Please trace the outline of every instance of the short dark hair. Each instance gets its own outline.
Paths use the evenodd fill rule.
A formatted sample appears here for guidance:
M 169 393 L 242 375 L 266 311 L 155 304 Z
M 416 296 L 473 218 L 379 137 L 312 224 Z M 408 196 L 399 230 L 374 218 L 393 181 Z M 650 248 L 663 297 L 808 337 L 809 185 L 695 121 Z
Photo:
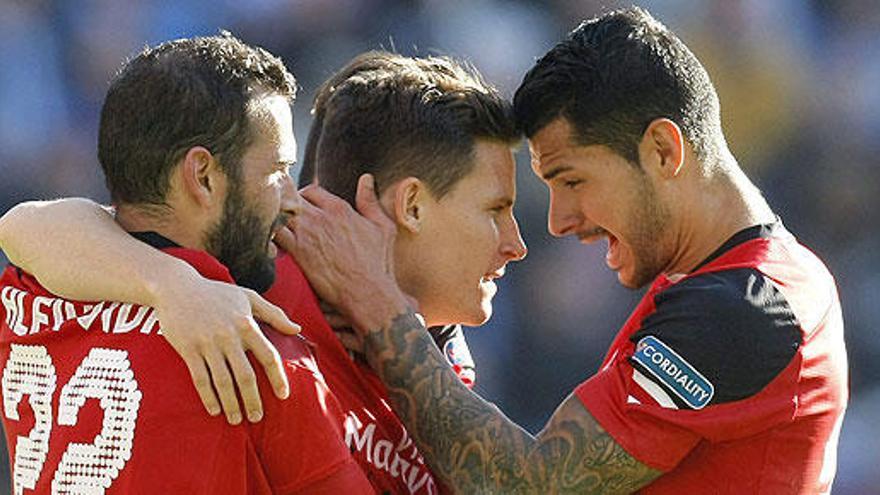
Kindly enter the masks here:
M 298 183 L 299 187 L 304 187 L 312 182 L 316 173 L 316 156 L 328 100 L 338 86 L 354 75 L 359 73 L 385 69 L 400 64 L 395 59 L 396 55 L 390 52 L 378 51 L 369 51 L 355 57 L 341 69 L 335 73 L 320 86 L 314 98 L 314 102 L 311 112 L 313 120 L 306 143 Z M 407 60 L 400 57 L 400 61 Z
M 241 157 L 254 138 L 248 106 L 254 98 L 277 93 L 292 102 L 295 97 L 296 81 L 281 60 L 261 48 L 250 46 L 228 33 L 224 32 L 216 36 L 181 39 L 146 48 L 133 59 L 124 64 L 112 81 L 102 109 L 98 145 L 98 156 L 114 203 L 145 204 L 165 204 L 171 170 L 192 146 L 204 146 L 216 156 L 227 175 L 238 178 Z
M 410 175 L 423 180 L 435 197 L 441 197 L 473 169 L 475 139 L 492 140 L 514 145 L 520 138 L 513 116 L 511 105 L 473 69 L 446 57 L 411 58 L 383 51 L 374 51 L 360 55 L 327 82 L 318 94 L 315 109 L 316 121 L 311 130 L 306 150 L 305 166 L 313 164 L 321 186 L 353 203 L 358 179 L 364 173 L 375 174 L 378 189 Z
M 576 143 L 583 145 L 604 144 L 631 162 L 638 164 L 637 146 L 649 123 L 658 118 L 668 118 L 678 125 L 700 159 L 705 160 L 713 156 L 721 129 L 718 97 L 705 69 L 680 39 L 642 8 L 632 7 L 611 12 L 581 24 L 539 60 L 525 76 L 515 95 L 514 104 L 517 123 L 529 139 L 557 117 L 563 117 L 573 126 Z

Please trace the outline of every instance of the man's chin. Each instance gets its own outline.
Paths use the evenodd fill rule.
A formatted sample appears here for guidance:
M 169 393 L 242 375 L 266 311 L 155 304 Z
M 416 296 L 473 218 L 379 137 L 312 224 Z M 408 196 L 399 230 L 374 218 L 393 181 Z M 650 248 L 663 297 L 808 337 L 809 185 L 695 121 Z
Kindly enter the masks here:
M 644 270 L 632 270 L 622 269 L 617 272 L 617 277 L 620 284 L 627 289 L 636 290 L 643 288 L 654 280 L 659 273 L 655 274 L 648 273 Z
M 617 278 L 619 283 L 624 287 L 628 289 L 634 290 L 640 288 L 634 282 L 634 281 L 627 277 L 621 272 L 617 272 Z
M 481 301 L 479 309 L 475 310 L 469 319 L 470 321 L 462 323 L 468 326 L 475 327 L 481 326 L 487 323 L 491 318 L 493 314 L 493 308 L 491 300 Z
M 454 313 L 450 312 L 444 312 L 444 314 L 432 314 L 428 308 L 424 315 L 428 322 L 429 326 L 441 325 L 458 324 L 473 327 L 477 327 L 486 323 L 491 317 L 493 312 L 491 301 L 487 302 L 482 302 L 472 308 L 470 305 L 460 305 Z

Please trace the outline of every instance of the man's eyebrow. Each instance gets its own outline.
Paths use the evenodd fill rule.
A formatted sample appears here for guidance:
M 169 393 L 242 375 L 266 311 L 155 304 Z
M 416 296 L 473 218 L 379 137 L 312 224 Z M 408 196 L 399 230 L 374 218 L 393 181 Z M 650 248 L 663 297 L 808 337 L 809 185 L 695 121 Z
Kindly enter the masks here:
M 559 165 L 543 173 L 542 177 L 545 181 L 549 181 L 561 173 L 571 170 L 573 170 L 573 167 L 569 165 Z

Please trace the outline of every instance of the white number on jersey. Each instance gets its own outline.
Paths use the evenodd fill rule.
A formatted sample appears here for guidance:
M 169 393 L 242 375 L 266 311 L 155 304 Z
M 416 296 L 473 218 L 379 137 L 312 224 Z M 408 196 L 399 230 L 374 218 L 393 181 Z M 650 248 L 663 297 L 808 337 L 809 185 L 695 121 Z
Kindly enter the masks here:
M 21 495 L 24 489 L 34 489 L 41 473 L 49 448 L 49 438 L 52 425 L 52 410 L 51 399 L 56 387 L 56 373 L 51 358 L 43 346 L 28 346 L 12 344 L 11 349 L 2 377 L 2 388 L 4 400 L 4 412 L 7 419 L 19 421 L 18 407 L 24 395 L 29 395 L 29 402 L 35 417 L 34 425 L 27 437 L 21 436 L 17 437 L 13 470 L 13 487 L 16 495 Z
M 79 411 L 87 399 L 98 399 L 104 413 L 101 430 L 93 444 L 72 443 L 68 445 L 54 473 L 51 485 L 53 494 L 102 494 L 112 483 L 131 456 L 135 424 L 142 396 L 130 365 L 127 351 L 95 348 L 80 364 L 69 382 L 62 388 L 59 400 L 58 425 L 76 426 Z M 56 387 L 56 371 L 44 346 L 13 345 L 3 373 L 2 384 L 6 417 L 11 420 L 19 420 L 17 408 L 24 394 L 29 394 L 36 421 L 28 437 L 17 437 L 13 477 L 13 482 L 16 495 L 21 495 L 25 488 L 33 489 L 40 477 L 49 447 L 49 435 L 52 425 L 51 399 Z

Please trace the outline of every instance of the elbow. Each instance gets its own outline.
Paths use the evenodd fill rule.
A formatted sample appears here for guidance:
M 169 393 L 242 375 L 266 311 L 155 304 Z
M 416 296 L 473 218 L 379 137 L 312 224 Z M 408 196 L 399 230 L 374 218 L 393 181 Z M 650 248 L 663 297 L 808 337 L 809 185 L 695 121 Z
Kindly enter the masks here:
M 11 262 L 17 264 L 21 264 L 21 254 L 27 250 L 16 241 L 22 239 L 22 232 L 28 225 L 33 223 L 33 219 L 41 202 L 33 201 L 20 203 L 11 208 L 0 217 L 0 248 Z
M 0 217 L 0 249 L 7 251 L 9 247 L 10 240 L 15 237 L 15 232 L 21 224 L 27 223 L 25 217 L 29 216 L 31 210 L 34 206 L 33 202 L 23 202 L 11 208 Z
M 0 250 L 4 251 L 10 262 L 30 272 L 32 260 L 39 255 L 44 240 L 50 238 L 68 226 L 75 224 L 81 219 L 96 212 L 106 213 L 100 205 L 86 198 L 68 198 L 51 201 L 30 201 L 21 203 L 8 210 L 0 219 Z

